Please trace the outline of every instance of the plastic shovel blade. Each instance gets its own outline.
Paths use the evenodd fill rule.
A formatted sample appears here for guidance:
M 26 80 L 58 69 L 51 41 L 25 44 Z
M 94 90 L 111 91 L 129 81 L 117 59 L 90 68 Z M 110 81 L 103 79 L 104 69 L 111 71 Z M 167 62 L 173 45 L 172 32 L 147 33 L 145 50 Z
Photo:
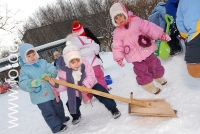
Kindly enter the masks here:
M 168 57 L 170 53 L 170 48 L 167 42 L 166 41 L 162 41 L 160 42 L 159 51 L 159 57 L 164 60 L 166 60 Z

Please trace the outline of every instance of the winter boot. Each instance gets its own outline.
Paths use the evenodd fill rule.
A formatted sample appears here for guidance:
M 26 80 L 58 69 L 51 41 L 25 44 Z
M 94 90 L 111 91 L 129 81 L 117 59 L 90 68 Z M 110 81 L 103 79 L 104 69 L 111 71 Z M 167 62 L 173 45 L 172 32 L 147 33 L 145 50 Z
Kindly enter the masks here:
M 121 114 L 119 110 L 115 107 L 111 109 L 111 113 L 112 113 L 114 119 L 115 119 L 121 116 Z
M 81 119 L 81 115 L 79 118 L 75 119 L 72 120 L 72 124 L 75 125 L 79 123 Z
M 57 133 L 55 134 L 60 133 L 66 130 L 67 129 L 67 125 L 65 125 L 63 124 L 58 132 L 55 132 Z
M 143 88 L 147 91 L 154 94 L 158 94 L 160 91 L 160 89 L 159 88 L 155 86 L 153 82 L 149 83 L 145 85 L 142 85 Z
M 160 78 L 155 79 L 156 81 L 162 85 L 164 85 L 168 82 L 162 77 Z
M 187 68 L 189 75 L 195 78 L 200 78 L 200 64 L 197 64 L 193 63 L 195 64 L 190 63 L 192 64 L 187 63 Z
M 70 119 L 70 117 L 69 116 L 65 116 L 65 119 L 64 124 L 66 124 Z

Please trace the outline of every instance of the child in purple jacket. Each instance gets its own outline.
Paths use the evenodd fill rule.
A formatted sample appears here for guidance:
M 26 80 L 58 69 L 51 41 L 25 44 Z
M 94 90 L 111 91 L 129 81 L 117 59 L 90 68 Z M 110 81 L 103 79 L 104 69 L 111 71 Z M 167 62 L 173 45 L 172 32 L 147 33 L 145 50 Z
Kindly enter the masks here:
M 159 59 L 154 56 L 154 51 L 158 48 L 154 42 L 154 41 L 159 39 L 168 41 L 171 39 L 168 35 L 164 33 L 162 28 L 150 22 L 133 15 L 132 13 L 128 11 L 122 3 L 117 2 L 112 5 L 110 9 L 110 15 L 113 23 L 116 28 L 113 33 L 113 41 L 114 45 L 112 50 L 114 59 L 122 68 L 124 66 L 123 59 L 125 58 L 128 63 L 132 63 L 134 65 L 133 69 L 136 75 L 136 79 L 139 85 L 140 85 L 146 90 L 154 94 L 158 94 L 160 91 L 160 89 L 154 85 L 153 80 L 155 80 L 164 86 L 167 82 L 163 77 L 164 73 L 164 69 Z
M 61 58 L 59 64 L 60 70 L 58 74 L 59 79 L 67 81 L 67 82 L 75 84 L 80 86 L 84 86 L 88 88 L 92 88 L 94 90 L 100 91 L 102 92 L 109 93 L 104 87 L 97 82 L 92 66 L 90 65 L 88 61 L 82 59 L 78 48 L 69 41 L 65 44 L 68 45 L 64 48 L 62 57 Z M 67 87 L 61 85 L 55 84 L 53 80 L 49 82 L 54 86 L 56 87 L 58 92 L 67 91 L 68 99 L 67 103 L 66 104 L 72 118 L 73 118 L 72 123 L 73 125 L 78 124 L 81 118 L 81 113 L 80 109 L 82 98 L 85 103 L 85 97 L 87 97 L 84 93 L 77 90 L 73 88 Z M 117 109 L 115 101 L 112 99 L 110 99 L 96 95 L 93 96 L 98 99 L 101 103 L 105 105 L 105 106 L 112 114 L 114 119 L 118 118 L 121 114 L 119 110 Z

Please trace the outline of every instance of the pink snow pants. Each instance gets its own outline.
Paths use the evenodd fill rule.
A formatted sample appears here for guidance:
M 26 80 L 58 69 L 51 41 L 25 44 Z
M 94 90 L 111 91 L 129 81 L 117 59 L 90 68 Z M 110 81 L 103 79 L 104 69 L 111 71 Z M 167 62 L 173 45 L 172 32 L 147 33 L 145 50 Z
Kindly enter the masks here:
M 107 91 L 108 89 L 105 79 L 104 74 L 104 72 L 102 70 L 100 65 L 96 65 L 98 66 L 93 66 L 93 71 L 94 69 L 95 76 L 99 84 L 100 84 L 105 88 L 106 88 Z
M 139 85 L 145 85 L 153 81 L 153 79 L 159 78 L 163 76 L 164 74 L 164 68 L 161 64 L 160 60 L 156 57 L 155 58 L 154 54 L 152 54 L 144 60 L 140 62 L 133 62 L 133 69 L 136 75 L 136 79 Z

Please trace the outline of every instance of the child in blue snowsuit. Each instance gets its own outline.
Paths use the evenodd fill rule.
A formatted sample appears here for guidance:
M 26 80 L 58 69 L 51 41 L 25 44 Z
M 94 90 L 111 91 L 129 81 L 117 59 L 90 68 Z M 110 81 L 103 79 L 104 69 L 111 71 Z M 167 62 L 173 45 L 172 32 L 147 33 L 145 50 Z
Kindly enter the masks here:
M 21 65 L 19 80 L 19 88 L 26 92 L 29 92 L 31 100 L 32 103 L 37 105 L 38 107 L 41 111 L 45 121 L 51 129 L 53 133 L 66 130 L 67 126 L 63 123 L 67 122 L 69 120 L 69 116 L 65 117 L 65 115 L 62 101 L 56 102 L 55 96 L 51 86 L 48 81 L 41 81 L 41 80 L 46 74 L 53 77 L 56 77 L 56 67 L 49 63 L 45 60 L 41 59 L 37 59 L 39 58 L 38 54 L 35 49 L 31 44 L 25 43 L 19 47 L 19 51 L 21 58 L 20 67 Z

